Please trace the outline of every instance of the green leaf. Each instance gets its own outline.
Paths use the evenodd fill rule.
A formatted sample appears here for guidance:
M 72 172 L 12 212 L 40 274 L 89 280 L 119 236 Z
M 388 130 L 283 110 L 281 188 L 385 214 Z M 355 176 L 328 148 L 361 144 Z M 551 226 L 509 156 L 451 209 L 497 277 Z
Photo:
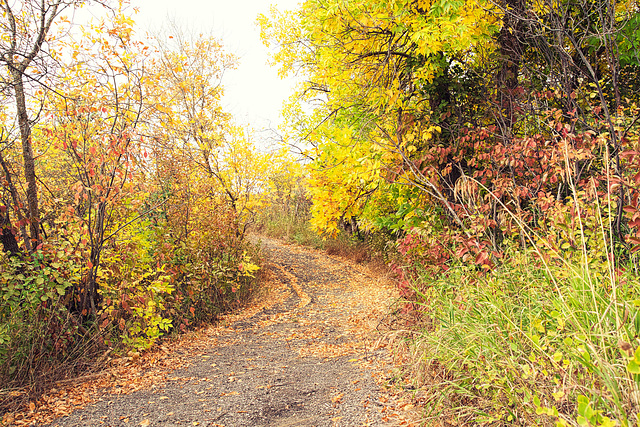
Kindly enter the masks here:
M 591 406 L 592 405 L 587 405 L 584 411 L 584 416 L 589 420 L 593 418 L 596 414 L 596 413 Z
M 592 362 L 591 361 L 591 357 L 589 352 L 588 351 L 588 350 L 581 346 L 577 349 L 580 351 L 580 354 L 585 362 L 588 363 Z
M 628 364 L 627 367 L 627 371 L 632 374 L 640 374 L 640 364 L 638 364 L 635 360 L 631 360 Z

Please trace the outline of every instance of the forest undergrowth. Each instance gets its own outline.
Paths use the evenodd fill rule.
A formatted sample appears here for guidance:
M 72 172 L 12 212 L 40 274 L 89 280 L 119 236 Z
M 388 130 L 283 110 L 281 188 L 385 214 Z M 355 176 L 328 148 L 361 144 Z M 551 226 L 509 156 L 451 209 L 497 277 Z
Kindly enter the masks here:
M 304 0 L 295 11 L 272 10 L 256 20 L 281 74 L 304 76 L 282 112 L 284 121 L 276 148 L 261 149 L 249 127 L 236 123 L 222 107 L 222 75 L 238 62 L 215 37 L 187 35 L 172 25 L 165 37 L 139 37 L 124 1 L 100 1 L 94 20 L 78 28 L 63 12 L 76 6 L 75 2 L 48 0 L 0 4 L 0 76 L 7 94 L 0 106 L 0 378 L 0 402 L 25 402 L 54 376 L 93 369 L 116 352 L 135 354 L 152 346 L 163 335 L 209 321 L 252 295 L 260 265 L 255 250 L 244 238 L 250 229 L 390 268 L 403 298 L 396 311 L 398 347 L 426 422 L 473 425 L 512 425 L 627 426 L 640 424 L 640 259 L 640 5 L 637 0 L 391 0 Z
M 215 322 L 221 315 L 246 303 L 259 287 L 258 281 L 260 257 L 256 246 L 237 236 L 232 225 L 233 214 L 218 211 L 213 222 L 209 221 L 209 231 L 182 243 L 171 242 L 157 236 L 162 230 L 149 225 L 145 233 L 136 232 L 135 243 L 105 250 L 101 272 L 100 307 L 95 316 L 82 320 L 82 316 L 69 307 L 71 281 L 79 280 L 78 265 L 73 263 L 74 251 L 59 253 L 54 260 L 46 259 L 46 250 L 23 261 L 7 260 L 3 266 L 2 287 L 3 303 L 0 326 L 0 381 L 3 385 L 0 396 L 0 409 L 14 410 L 31 401 L 59 381 L 98 372 L 109 366 L 109 361 L 124 356 L 133 357 L 161 342 L 161 338 Z M 55 280 L 61 277 L 66 281 L 59 284 Z
M 378 242 L 372 251 L 394 270 L 405 302 L 397 313 L 406 332 L 407 378 L 413 381 L 427 422 L 460 425 L 637 425 L 640 421 L 640 297 L 638 289 L 638 251 L 640 244 L 640 94 L 637 83 L 640 72 L 640 8 L 637 1 L 560 0 L 556 1 L 494 0 L 374 1 L 306 0 L 294 11 L 273 10 L 259 19 L 265 44 L 276 48 L 272 57 L 282 73 L 306 76 L 285 109 L 287 139 L 309 163 L 307 181 L 311 228 L 329 238 L 345 233 L 362 240 Z
M 333 238 L 320 239 L 311 229 L 307 221 L 279 216 L 273 210 L 258 223 L 263 232 L 292 242 L 323 249 L 329 254 L 369 263 L 395 277 L 403 296 L 397 303 L 388 323 L 396 358 L 402 367 L 397 380 L 404 390 L 410 389 L 415 401 L 422 409 L 423 423 L 440 426 L 445 420 L 464 425 L 591 425 L 595 426 L 636 425 L 638 414 L 640 352 L 635 350 L 640 332 L 640 299 L 636 258 L 631 258 L 621 265 L 608 261 L 601 251 L 607 230 L 598 221 L 600 236 L 579 235 L 576 246 L 560 245 L 557 250 L 536 241 L 542 239 L 531 230 L 526 233 L 533 243 L 523 249 L 519 241 L 508 243 L 500 260 L 492 269 L 482 268 L 456 255 L 455 247 L 433 243 L 426 231 L 417 230 L 399 239 L 365 233 L 360 238 L 344 231 Z M 269 233 L 269 224 L 289 223 L 289 233 L 283 233 L 280 226 Z M 433 256 L 447 259 L 446 263 L 435 264 Z

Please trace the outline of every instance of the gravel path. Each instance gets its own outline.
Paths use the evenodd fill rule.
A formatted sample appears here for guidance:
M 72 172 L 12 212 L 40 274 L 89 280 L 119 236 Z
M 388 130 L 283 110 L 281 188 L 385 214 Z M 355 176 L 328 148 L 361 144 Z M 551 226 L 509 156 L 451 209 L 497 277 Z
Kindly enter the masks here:
M 375 331 L 393 291 L 353 264 L 328 257 L 322 253 L 262 238 L 262 244 L 269 261 L 269 300 L 277 302 L 232 321 L 224 328 L 205 333 L 196 347 L 199 351 L 174 349 L 166 349 L 168 353 L 184 351 L 190 362 L 130 394 L 118 394 L 112 389 L 102 389 L 92 404 L 54 421 L 51 426 L 359 426 L 412 425 L 393 398 L 382 392 L 374 377 L 385 380 L 388 355 Z

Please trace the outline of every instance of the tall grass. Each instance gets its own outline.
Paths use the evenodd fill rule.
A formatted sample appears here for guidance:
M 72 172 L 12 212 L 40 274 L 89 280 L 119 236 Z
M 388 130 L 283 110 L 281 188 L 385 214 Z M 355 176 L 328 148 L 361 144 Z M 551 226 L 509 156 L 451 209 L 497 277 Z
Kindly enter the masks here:
M 592 206 L 593 211 L 583 216 L 578 208 L 577 247 L 561 244 L 559 249 L 551 249 L 534 231 L 522 229 L 532 246 L 524 250 L 515 244 L 509 245 L 501 265 L 490 272 L 456 261 L 447 272 L 435 277 L 425 274 L 418 275 L 414 285 L 423 320 L 420 331 L 411 339 L 413 379 L 426 389 L 425 420 L 455 419 L 459 422 L 474 424 L 509 425 L 625 426 L 640 425 L 640 339 L 640 292 L 632 255 L 623 260 L 629 265 L 620 265 L 614 253 L 612 233 L 608 226 L 612 202 L 608 199 L 603 206 Z M 577 197 L 574 201 L 578 207 L 584 205 Z
M 624 276 L 616 303 L 611 298 L 611 285 L 607 277 L 577 267 L 567 272 L 567 265 L 545 268 L 532 253 L 512 253 L 504 266 L 486 275 L 481 275 L 473 268 L 461 265 L 451 269 L 447 275 L 432 279 L 422 277 L 422 284 L 416 288 L 426 321 L 424 328 L 413 342 L 413 373 L 416 380 L 430 387 L 430 404 L 426 405 L 426 417 L 435 419 L 445 414 L 470 422 L 514 423 L 524 425 L 544 425 L 554 420 L 564 425 L 606 425 L 606 417 L 623 425 L 635 425 L 638 421 L 638 378 L 627 371 L 630 354 L 628 348 L 636 345 L 640 327 L 637 305 L 638 293 L 635 276 Z
M 104 335 L 95 325 L 88 330 L 79 325 L 74 318 L 58 300 L 48 305 L 40 305 L 36 307 L 23 306 L 4 315 L 0 322 L 0 414 L 7 410 L 27 403 L 32 398 L 51 386 L 54 382 L 99 369 L 104 362 L 108 353 L 103 342 Z

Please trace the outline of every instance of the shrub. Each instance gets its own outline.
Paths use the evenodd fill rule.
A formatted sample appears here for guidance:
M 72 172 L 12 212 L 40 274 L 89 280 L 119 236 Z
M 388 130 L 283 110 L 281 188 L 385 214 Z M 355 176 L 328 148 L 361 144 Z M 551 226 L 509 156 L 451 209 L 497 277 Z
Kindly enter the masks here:
M 639 422 L 638 390 L 639 382 L 635 350 L 640 347 L 640 318 L 637 279 L 630 270 L 615 269 L 611 263 L 593 259 L 582 238 L 582 263 L 574 253 L 567 262 L 555 257 L 551 263 L 546 262 L 540 251 L 524 251 L 511 246 L 500 265 L 488 271 L 455 260 L 447 270 L 435 276 L 421 271 L 412 282 L 414 295 L 411 301 L 423 317 L 419 334 L 412 342 L 414 357 L 413 380 L 427 385 L 429 404 L 426 417 L 440 416 L 445 413 L 466 422 L 495 422 L 502 424 L 544 425 L 554 421 L 561 425 L 633 425 Z
M 0 299 L 2 303 L 0 307 L 0 382 L 4 390 L 14 390 L 14 395 L 3 393 L 0 408 L 10 403 L 12 397 L 27 399 L 31 394 L 41 392 L 50 382 L 86 369 L 96 363 L 95 355 L 104 349 L 99 332 L 87 325 L 81 325 L 76 317 L 67 308 L 69 289 L 79 278 L 78 255 L 67 240 L 59 240 L 55 246 L 45 245 L 30 256 L 8 258 L 3 256 L 0 260 Z

